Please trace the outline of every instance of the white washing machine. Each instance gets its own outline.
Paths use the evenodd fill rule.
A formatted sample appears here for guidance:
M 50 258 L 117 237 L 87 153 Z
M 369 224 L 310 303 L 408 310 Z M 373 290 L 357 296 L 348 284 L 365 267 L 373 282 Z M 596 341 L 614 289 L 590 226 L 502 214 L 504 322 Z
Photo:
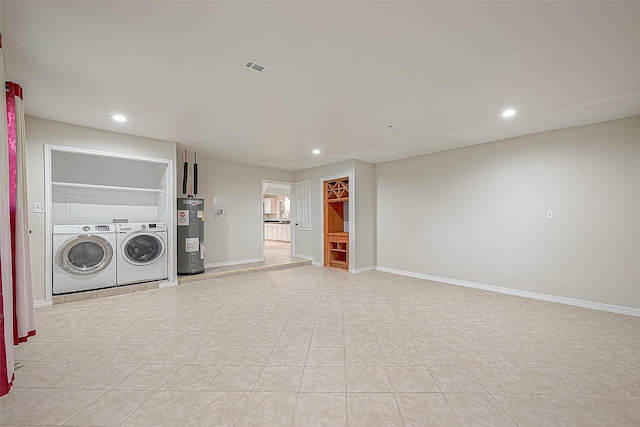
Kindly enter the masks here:
M 117 284 L 121 285 L 163 279 L 167 279 L 167 228 L 165 222 L 157 222 L 153 223 L 122 223 L 116 224 L 117 246 Z
M 117 241 L 114 224 L 106 224 L 104 225 L 53 225 L 53 264 L 52 291 L 54 295 L 111 287 L 116 286 L 116 262 L 115 253 Z

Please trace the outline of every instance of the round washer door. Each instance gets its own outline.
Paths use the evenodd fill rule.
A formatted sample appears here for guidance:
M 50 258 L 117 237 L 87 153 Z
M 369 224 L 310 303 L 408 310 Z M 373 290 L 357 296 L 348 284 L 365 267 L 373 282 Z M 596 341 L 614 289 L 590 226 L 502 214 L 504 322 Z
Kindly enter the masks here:
M 138 266 L 142 266 L 152 264 L 162 257 L 165 251 L 165 246 L 161 238 L 156 235 L 156 233 L 138 232 L 130 235 L 124 240 L 121 246 L 122 255 L 125 260 L 131 264 Z
M 110 243 L 102 237 L 97 235 L 81 235 L 70 239 L 63 243 L 59 249 L 56 255 L 57 262 L 61 269 L 70 274 L 78 276 L 88 276 L 96 274 L 102 271 L 109 266 L 113 258 L 113 249 Z

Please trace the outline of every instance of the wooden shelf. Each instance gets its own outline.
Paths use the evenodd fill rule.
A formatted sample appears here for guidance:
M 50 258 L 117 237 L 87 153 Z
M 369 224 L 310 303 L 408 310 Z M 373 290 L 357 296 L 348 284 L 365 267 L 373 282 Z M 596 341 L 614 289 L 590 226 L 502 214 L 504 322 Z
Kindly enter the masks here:
M 349 182 L 348 178 L 341 178 L 335 180 L 325 181 L 325 200 L 331 200 L 344 199 L 348 200 L 349 196 Z
M 349 266 L 349 234 L 345 229 L 345 220 L 348 216 L 349 188 L 349 178 L 341 178 L 324 182 L 324 250 L 325 266 L 333 267 L 348 270 Z

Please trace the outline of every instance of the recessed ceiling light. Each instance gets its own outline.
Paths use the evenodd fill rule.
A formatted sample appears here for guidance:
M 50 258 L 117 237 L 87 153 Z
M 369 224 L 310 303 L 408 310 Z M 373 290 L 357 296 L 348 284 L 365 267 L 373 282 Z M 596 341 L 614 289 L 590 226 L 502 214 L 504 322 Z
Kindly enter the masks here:
M 313 154 L 317 154 L 316 155 L 321 153 L 322 152 L 318 149 L 314 149 L 312 152 Z
M 502 117 L 506 117 L 505 118 L 514 116 L 516 114 L 515 110 L 511 109 L 507 109 L 509 110 L 505 110 L 502 114 Z
M 125 116 L 117 114 L 112 116 L 113 119 L 120 122 L 126 122 L 128 120 Z

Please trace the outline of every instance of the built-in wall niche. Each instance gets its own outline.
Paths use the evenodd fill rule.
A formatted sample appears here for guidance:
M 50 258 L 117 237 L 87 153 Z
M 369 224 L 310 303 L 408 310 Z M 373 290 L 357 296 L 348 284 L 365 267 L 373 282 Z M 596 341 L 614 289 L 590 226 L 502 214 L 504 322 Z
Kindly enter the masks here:
M 324 181 L 324 246 L 325 250 L 324 259 L 324 265 L 349 270 L 349 177 L 335 179 Z
M 54 183 L 73 183 L 97 186 L 121 187 L 126 190 L 156 190 L 161 189 L 166 171 L 166 164 L 119 157 L 110 157 L 102 155 L 92 155 L 83 153 L 59 151 L 51 151 L 51 178 Z
M 164 162 L 128 158 L 114 155 L 51 150 L 51 216 L 53 224 L 70 224 L 111 223 L 115 220 L 125 220 L 131 222 L 167 221 L 169 205 L 167 200 L 168 176 L 168 164 Z

